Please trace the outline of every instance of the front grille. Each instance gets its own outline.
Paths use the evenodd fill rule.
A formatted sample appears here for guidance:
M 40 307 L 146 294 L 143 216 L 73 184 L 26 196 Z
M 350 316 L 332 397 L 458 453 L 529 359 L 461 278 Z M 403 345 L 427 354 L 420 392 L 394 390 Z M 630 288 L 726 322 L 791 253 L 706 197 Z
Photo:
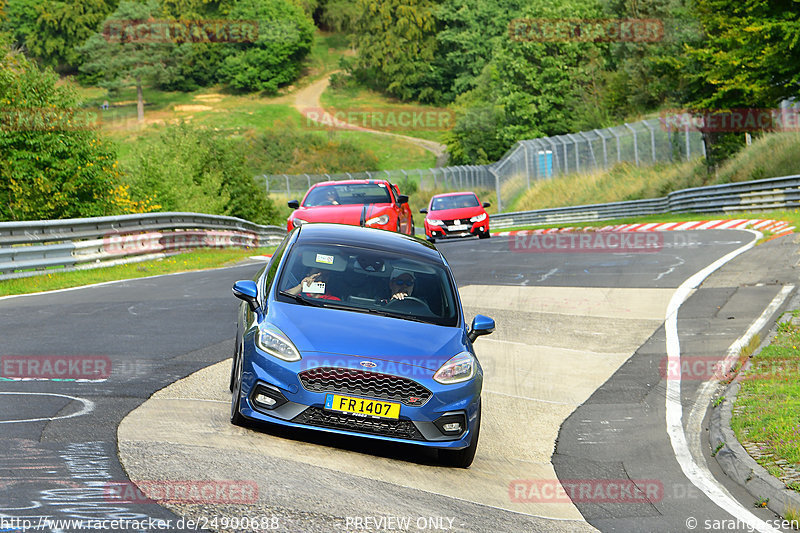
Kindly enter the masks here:
M 424 405 L 432 394 L 427 388 L 410 379 L 393 375 L 346 368 L 322 367 L 303 371 L 298 375 L 304 388 L 311 392 L 332 392 L 357 395 L 377 399 L 399 402 L 408 406 L 418 407 Z
M 414 440 L 426 440 L 410 420 L 398 420 L 370 418 L 331 412 L 315 407 L 310 407 L 291 421 L 299 424 L 358 432 L 403 439 Z

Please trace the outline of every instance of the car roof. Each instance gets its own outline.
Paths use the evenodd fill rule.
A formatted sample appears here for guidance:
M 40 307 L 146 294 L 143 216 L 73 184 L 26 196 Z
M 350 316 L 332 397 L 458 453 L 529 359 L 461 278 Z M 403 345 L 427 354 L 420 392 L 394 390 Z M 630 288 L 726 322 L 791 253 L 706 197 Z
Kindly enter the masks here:
M 471 195 L 476 196 L 474 192 L 468 191 L 463 191 L 461 192 L 455 192 L 436 194 L 438 195 L 433 196 L 433 198 L 442 197 L 459 196 L 464 195 Z
M 298 230 L 297 243 L 305 243 L 309 242 L 331 244 L 342 244 L 371 249 L 376 249 L 396 252 L 442 263 L 443 259 L 439 252 L 432 244 L 414 237 L 390 231 L 349 225 L 322 223 L 303 224 Z
M 355 180 L 345 180 L 333 181 L 319 182 L 313 185 L 312 184 L 312 188 L 322 186 L 336 185 L 359 184 L 364 184 L 379 183 L 388 184 L 388 181 L 384 179 L 357 179 Z

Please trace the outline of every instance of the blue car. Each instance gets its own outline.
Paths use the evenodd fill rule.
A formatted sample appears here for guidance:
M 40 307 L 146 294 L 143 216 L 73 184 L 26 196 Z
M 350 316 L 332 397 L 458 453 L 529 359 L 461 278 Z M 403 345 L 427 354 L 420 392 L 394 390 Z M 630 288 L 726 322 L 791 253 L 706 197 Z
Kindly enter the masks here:
M 494 331 L 494 320 L 478 314 L 467 328 L 453 276 L 444 258 L 433 245 L 410 236 L 374 229 L 323 223 L 302 225 L 291 232 L 277 249 L 268 265 L 252 280 L 236 281 L 232 292 L 243 301 L 239 311 L 236 346 L 231 375 L 232 406 L 231 423 L 242 426 L 254 421 L 436 448 L 441 463 L 468 468 L 475 455 L 480 427 L 483 372 L 472 347 L 477 337 Z

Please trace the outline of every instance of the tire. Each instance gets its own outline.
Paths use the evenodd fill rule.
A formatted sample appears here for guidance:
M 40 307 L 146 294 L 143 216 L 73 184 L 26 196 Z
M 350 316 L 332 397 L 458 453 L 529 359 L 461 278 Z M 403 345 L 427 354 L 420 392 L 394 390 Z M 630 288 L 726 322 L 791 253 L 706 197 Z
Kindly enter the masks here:
M 241 356 L 237 356 L 234 360 L 234 380 L 231 404 L 231 411 L 230 420 L 231 424 L 242 427 L 246 427 L 248 425 L 245 417 L 241 415 L 240 408 L 241 386 L 242 373 Z
M 478 418 L 475 427 L 475 431 L 468 447 L 460 450 L 438 449 L 438 458 L 440 463 L 446 466 L 461 468 L 468 468 L 473 462 L 476 452 L 479 438 L 481 418 L 481 408 L 479 405 Z
M 477 236 L 481 239 L 486 239 L 490 238 L 491 234 L 487 231 L 486 233 L 481 233 Z
M 232 361 L 229 389 L 232 393 L 234 389 L 235 379 L 236 365 L 238 357 L 241 352 L 240 347 L 241 345 L 239 344 L 233 356 Z
M 433 243 L 435 243 L 435 238 L 433 237 L 427 237 L 428 242 Z

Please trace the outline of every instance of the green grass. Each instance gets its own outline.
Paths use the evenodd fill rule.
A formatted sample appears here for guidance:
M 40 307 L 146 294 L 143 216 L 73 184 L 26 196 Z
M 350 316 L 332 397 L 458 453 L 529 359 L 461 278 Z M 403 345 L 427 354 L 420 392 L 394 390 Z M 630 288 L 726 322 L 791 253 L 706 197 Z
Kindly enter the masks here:
M 739 441 L 757 444 L 765 456 L 755 457 L 756 461 L 779 477 L 784 472 L 778 462 L 783 460 L 796 469 L 800 467 L 800 400 L 800 327 L 785 323 L 781 323 L 772 342 L 750 361 L 753 366 L 740 377 L 742 381 L 731 425 Z
M 330 87 L 322 94 L 321 99 L 322 106 L 327 109 L 334 109 L 345 112 L 367 113 L 366 122 L 356 121 L 357 125 L 373 129 L 430 140 L 442 143 L 446 133 L 454 125 L 455 117 L 447 108 L 441 108 L 423 104 L 405 103 L 369 89 L 355 86 L 348 85 L 343 87 Z M 430 123 L 404 129 L 399 126 L 379 127 L 389 120 L 414 120 L 412 113 L 416 113 L 425 120 L 430 120 Z
M 46 274 L 24 278 L 0 281 L 0 296 L 23 294 L 55 290 L 111 281 L 146 277 L 165 274 L 215 268 L 231 265 L 252 256 L 272 253 L 274 248 L 243 249 L 239 248 L 226 248 L 222 249 L 200 249 L 157 260 L 85 270 L 66 272 L 55 270 Z

